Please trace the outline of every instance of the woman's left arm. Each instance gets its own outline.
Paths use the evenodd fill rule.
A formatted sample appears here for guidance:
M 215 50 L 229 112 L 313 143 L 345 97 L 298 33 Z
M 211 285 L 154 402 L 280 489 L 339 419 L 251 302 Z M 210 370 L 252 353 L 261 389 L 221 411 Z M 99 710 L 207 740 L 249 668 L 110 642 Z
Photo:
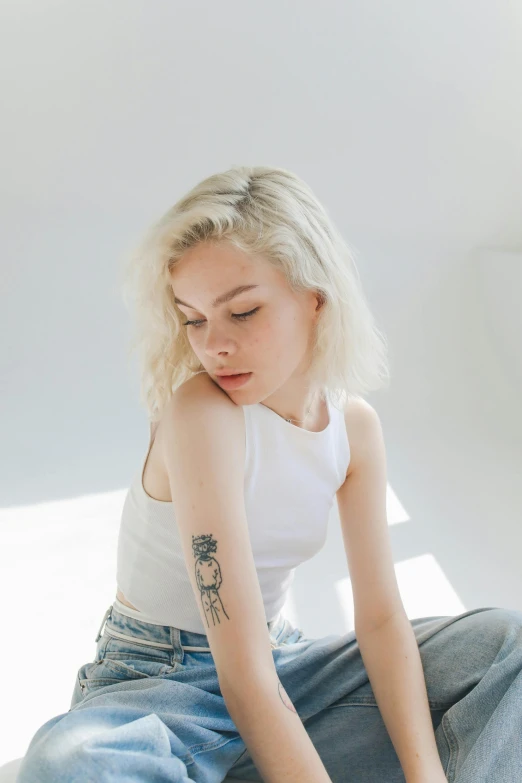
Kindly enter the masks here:
M 361 398 L 350 401 L 344 414 L 350 448 L 350 463 L 345 481 L 337 493 L 338 508 L 354 599 L 355 632 L 365 667 L 384 722 L 401 763 L 407 783 L 441 783 L 446 780 L 436 745 L 421 658 L 414 632 L 403 605 L 396 578 L 388 528 L 386 503 L 387 475 L 384 439 L 379 416 L 373 407 Z
M 357 639 L 363 660 L 380 712 L 400 761 L 407 783 L 443 783 L 447 780 L 439 756 L 432 723 L 423 669 L 418 646 L 410 621 L 404 612 L 398 611 L 377 628 L 357 633 Z

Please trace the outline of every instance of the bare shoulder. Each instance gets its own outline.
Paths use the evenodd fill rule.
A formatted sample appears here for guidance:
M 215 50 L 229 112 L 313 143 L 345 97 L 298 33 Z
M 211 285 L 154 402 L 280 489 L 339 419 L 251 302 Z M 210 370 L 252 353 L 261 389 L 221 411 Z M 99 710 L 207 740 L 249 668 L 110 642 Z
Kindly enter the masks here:
M 174 407 L 179 403 L 186 405 L 192 404 L 199 406 L 202 404 L 212 405 L 216 404 L 222 408 L 231 410 L 235 410 L 239 408 L 219 385 L 214 382 L 208 373 L 202 372 L 193 376 L 178 387 L 173 394 L 171 399 L 171 403 Z
M 362 458 L 364 452 L 365 446 L 371 438 L 371 434 L 380 428 L 380 421 L 378 413 L 373 406 L 361 397 L 349 399 L 344 409 L 344 416 L 346 428 L 350 449 L 350 461 L 347 473 L 347 478 Z
M 181 429 L 201 430 L 205 427 L 212 426 L 217 435 L 231 435 L 231 429 L 240 435 L 244 428 L 244 417 L 240 406 L 236 405 L 225 392 L 211 378 L 207 373 L 197 373 L 178 387 L 165 407 L 162 417 L 163 438 L 169 438 Z

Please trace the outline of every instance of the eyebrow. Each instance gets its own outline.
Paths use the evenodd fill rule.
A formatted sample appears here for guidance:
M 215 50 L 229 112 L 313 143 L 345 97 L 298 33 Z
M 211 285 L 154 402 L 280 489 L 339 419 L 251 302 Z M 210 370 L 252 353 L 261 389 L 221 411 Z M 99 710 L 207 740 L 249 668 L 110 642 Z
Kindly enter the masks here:
M 211 306 L 215 308 L 220 305 L 227 302 L 242 293 L 258 287 L 257 283 L 248 285 L 240 285 L 217 297 L 211 302 Z M 174 300 L 176 304 L 180 304 L 191 309 L 198 310 L 190 305 L 175 297 Z

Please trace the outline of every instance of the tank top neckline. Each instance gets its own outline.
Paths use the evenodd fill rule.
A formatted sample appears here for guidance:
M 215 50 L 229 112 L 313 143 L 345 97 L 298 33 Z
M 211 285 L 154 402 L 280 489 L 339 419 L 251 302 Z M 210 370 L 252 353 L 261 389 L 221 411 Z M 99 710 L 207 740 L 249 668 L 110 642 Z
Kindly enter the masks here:
M 333 418 L 332 411 L 332 406 L 329 398 L 327 394 L 326 402 L 329 420 L 325 428 L 319 431 L 311 431 L 297 426 L 288 421 L 271 409 L 259 402 L 245 407 L 255 407 L 265 409 L 269 415 L 277 418 L 282 424 L 282 426 L 290 427 L 295 431 L 300 431 L 306 437 L 318 438 L 323 437 L 331 431 Z M 137 484 L 140 494 L 149 502 L 165 506 L 172 505 L 172 500 L 167 501 L 154 498 L 147 493 L 143 484 L 143 476 L 146 464 L 154 441 L 151 439 L 147 453 L 139 471 Z
M 271 415 L 275 417 L 281 421 L 283 426 L 290 427 L 295 431 L 299 431 L 306 437 L 318 437 L 323 436 L 328 433 L 332 426 L 332 407 L 328 395 L 325 397 L 328 415 L 328 422 L 325 428 L 319 431 L 311 431 L 301 427 L 299 427 L 288 421 L 270 408 L 260 402 L 247 407 L 259 407 L 267 411 Z

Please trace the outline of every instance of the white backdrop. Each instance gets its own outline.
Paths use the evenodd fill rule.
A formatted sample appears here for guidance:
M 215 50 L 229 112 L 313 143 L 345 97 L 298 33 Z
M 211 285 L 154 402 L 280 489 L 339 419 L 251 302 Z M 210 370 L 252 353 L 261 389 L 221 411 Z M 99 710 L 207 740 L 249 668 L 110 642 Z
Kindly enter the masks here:
M 522 328 L 522 102 L 522 6 L 509 0 L 423 3 L 327 2 L 180 2 L 8 0 L 0 6 L 0 53 L 3 74 L 0 195 L 3 221 L 1 236 L 1 501 L 0 594 L 2 598 L 2 704 L 6 720 L 0 744 L 0 764 L 23 753 L 35 730 L 51 716 L 67 711 L 77 668 L 94 655 L 94 639 L 104 612 L 115 596 L 115 546 L 123 495 L 149 444 L 146 417 L 139 405 L 136 367 L 126 357 L 129 324 L 119 293 L 119 261 L 146 227 L 201 178 L 235 164 L 272 164 L 291 169 L 310 183 L 356 252 L 365 290 L 391 348 L 392 386 L 367 398 L 381 414 L 388 455 L 390 533 L 400 587 L 409 616 L 457 613 L 480 605 L 521 608 Z M 311 636 L 352 629 L 350 581 L 335 513 L 324 550 L 298 570 L 286 612 Z

